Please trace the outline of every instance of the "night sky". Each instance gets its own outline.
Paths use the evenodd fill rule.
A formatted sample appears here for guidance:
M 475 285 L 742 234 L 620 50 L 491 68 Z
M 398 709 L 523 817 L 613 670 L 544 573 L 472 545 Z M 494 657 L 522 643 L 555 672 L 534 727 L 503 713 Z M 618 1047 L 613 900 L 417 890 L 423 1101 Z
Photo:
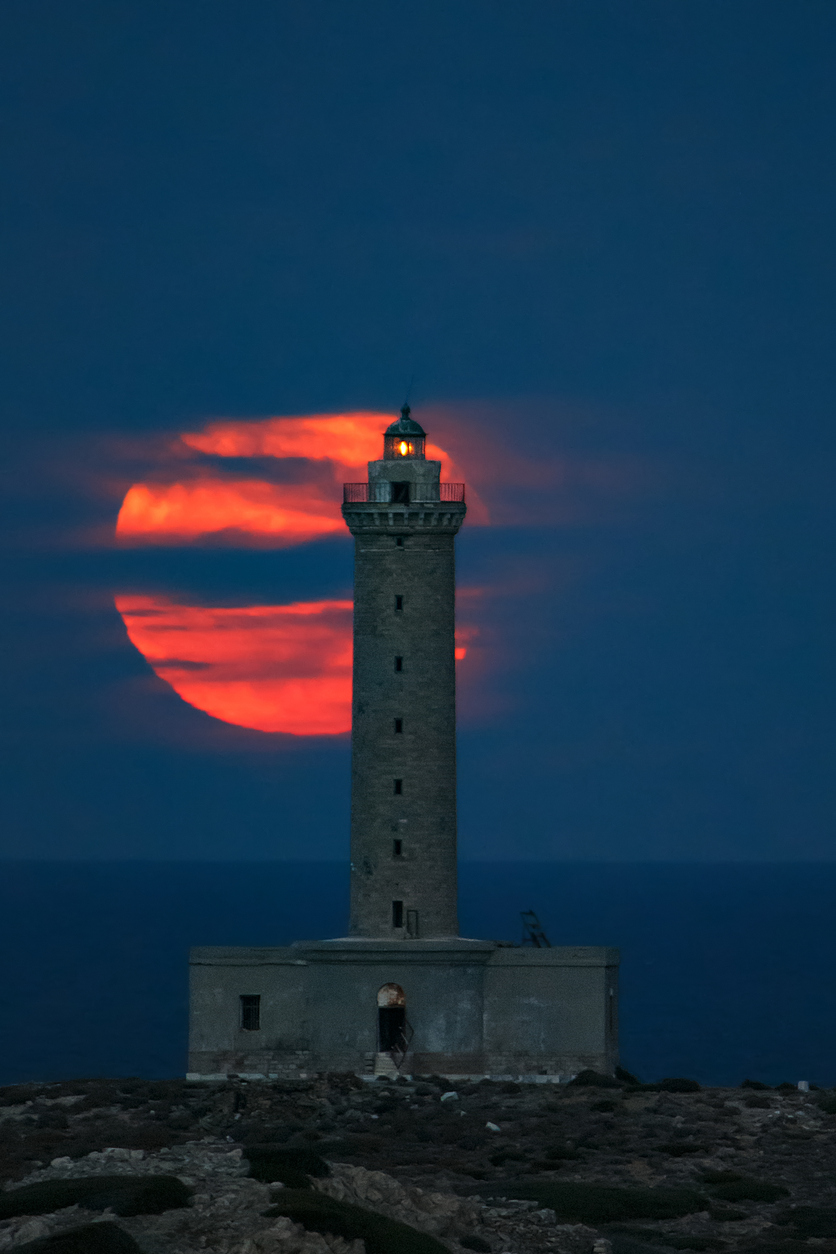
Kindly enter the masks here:
M 3 492 L 3 857 L 45 859 L 330 859 L 348 856 L 349 736 L 260 731 L 218 719 L 182 700 L 130 642 L 115 597 L 202 612 L 350 599 L 352 541 L 338 529 L 294 542 L 233 527 L 189 537 L 115 538 L 116 517 L 131 485 L 259 480 L 276 493 L 331 481 L 317 457 L 186 453 L 181 435 L 286 416 L 397 413 L 409 387 L 413 412 L 467 480 L 473 508 L 458 541 L 460 612 L 468 649 L 460 664 L 460 848 L 465 859 L 668 860 L 828 860 L 834 858 L 834 572 L 836 180 L 836 7 L 831 0 L 412 0 L 246 0 L 4 0 L 0 14 Z

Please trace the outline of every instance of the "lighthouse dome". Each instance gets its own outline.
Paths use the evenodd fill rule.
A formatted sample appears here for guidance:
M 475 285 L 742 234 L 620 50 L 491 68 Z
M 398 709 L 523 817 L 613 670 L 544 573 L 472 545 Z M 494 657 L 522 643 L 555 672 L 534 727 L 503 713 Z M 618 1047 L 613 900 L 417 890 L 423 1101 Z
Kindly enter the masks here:
M 419 423 L 412 419 L 409 405 L 405 404 L 401 410 L 401 416 L 386 429 L 385 436 L 410 436 L 425 437 L 426 433 Z

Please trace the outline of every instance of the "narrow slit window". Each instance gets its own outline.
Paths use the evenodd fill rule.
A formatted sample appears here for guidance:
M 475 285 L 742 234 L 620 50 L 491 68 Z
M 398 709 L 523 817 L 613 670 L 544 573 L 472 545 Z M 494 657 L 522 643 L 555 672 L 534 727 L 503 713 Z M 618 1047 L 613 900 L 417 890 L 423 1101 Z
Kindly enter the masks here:
M 394 900 L 392 903 L 392 927 L 399 929 L 404 926 L 404 904 L 402 900 Z
M 403 718 L 394 718 L 394 734 L 403 734 Z
M 395 544 L 396 542 L 396 547 L 404 547 L 404 541 L 403 537 L 398 536 L 400 537 L 396 537 Z
M 402 847 L 403 843 L 401 839 L 393 839 L 393 857 L 401 857 L 403 852 Z
M 253 1031 L 260 1030 L 260 995 L 241 995 L 239 999 L 240 1005 L 240 1026 L 242 1030 Z
M 397 594 L 395 596 L 395 612 L 402 612 L 403 608 L 403 595 Z
M 393 780 L 394 784 L 394 795 L 401 795 L 403 792 L 403 780 L 397 778 Z
M 394 663 L 394 670 L 399 673 L 403 671 L 403 656 L 395 656 Z

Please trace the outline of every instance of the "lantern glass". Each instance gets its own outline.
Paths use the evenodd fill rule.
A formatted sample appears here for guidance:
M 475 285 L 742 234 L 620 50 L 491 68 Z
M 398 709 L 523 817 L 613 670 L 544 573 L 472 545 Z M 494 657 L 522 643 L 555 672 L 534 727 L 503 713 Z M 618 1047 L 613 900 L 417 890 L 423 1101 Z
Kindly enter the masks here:
M 384 456 L 385 460 L 424 459 L 424 451 L 425 437 L 412 435 L 388 435 L 384 436 Z

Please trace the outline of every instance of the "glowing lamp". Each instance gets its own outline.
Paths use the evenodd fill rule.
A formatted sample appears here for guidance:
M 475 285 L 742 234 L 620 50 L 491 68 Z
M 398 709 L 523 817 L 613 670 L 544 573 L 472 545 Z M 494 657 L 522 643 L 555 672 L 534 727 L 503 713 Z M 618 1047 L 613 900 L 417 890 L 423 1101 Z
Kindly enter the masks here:
M 424 459 L 425 454 L 424 450 L 426 434 L 421 426 L 411 418 L 409 406 L 403 405 L 400 419 L 390 425 L 384 435 L 384 460 L 413 459 Z

